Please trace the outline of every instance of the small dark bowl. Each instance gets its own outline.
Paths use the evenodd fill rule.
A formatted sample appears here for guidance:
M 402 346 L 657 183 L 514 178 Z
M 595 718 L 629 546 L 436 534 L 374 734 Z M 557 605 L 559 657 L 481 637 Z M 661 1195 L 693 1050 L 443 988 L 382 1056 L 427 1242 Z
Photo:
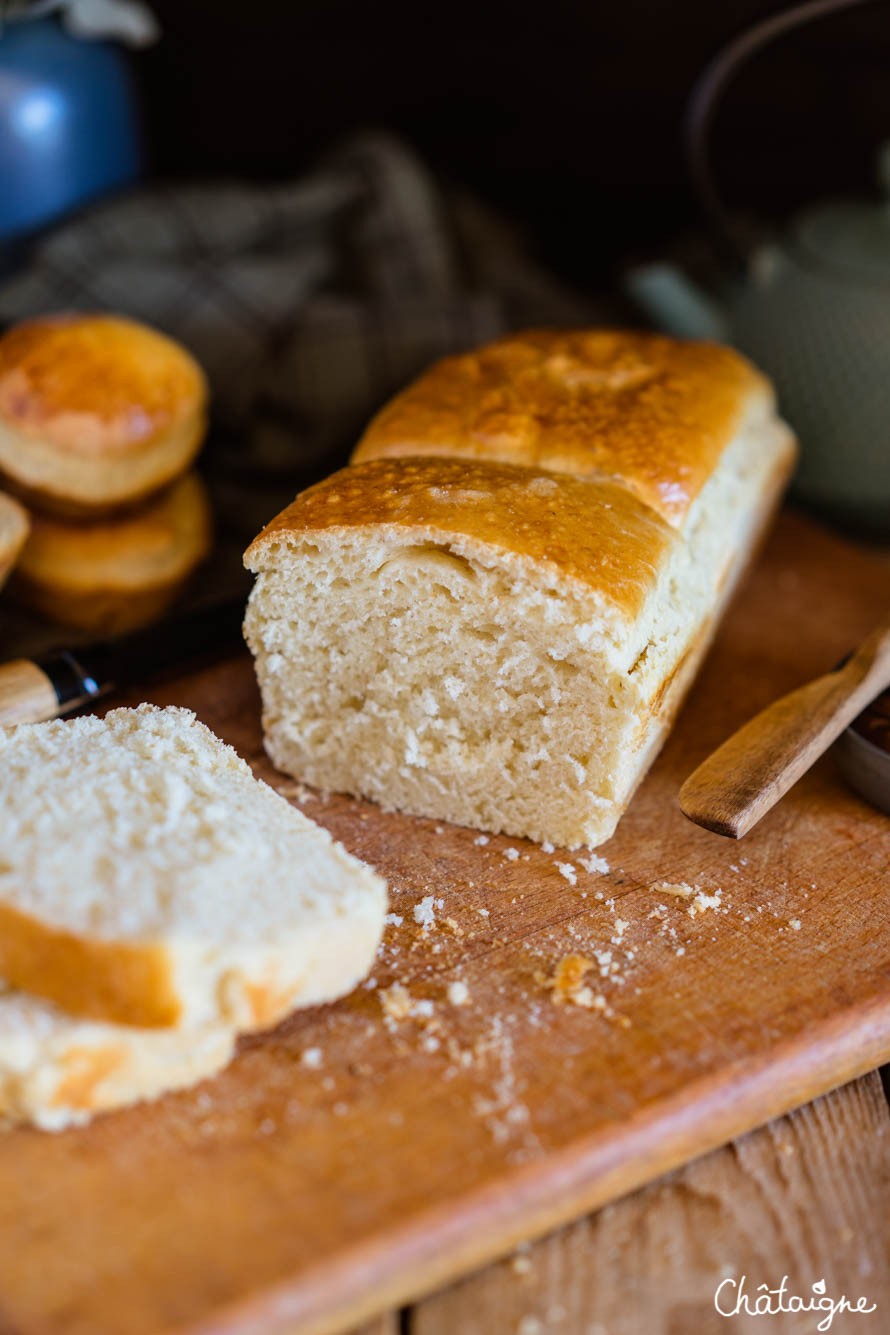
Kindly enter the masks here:
M 890 753 L 865 737 L 851 725 L 837 740 L 835 749 L 840 769 L 848 785 L 860 796 L 876 808 L 890 814 Z

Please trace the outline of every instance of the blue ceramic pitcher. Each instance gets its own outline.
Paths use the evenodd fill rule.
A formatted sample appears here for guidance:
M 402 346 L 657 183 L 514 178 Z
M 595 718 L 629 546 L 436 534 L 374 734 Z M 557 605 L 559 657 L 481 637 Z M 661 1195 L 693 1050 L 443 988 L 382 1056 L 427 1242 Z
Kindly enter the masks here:
M 136 93 L 125 52 L 115 43 L 103 40 L 80 40 L 68 34 L 56 16 L 22 17 L 0 27 L 0 245 L 35 230 L 96 195 L 133 181 L 141 173 L 142 153 Z

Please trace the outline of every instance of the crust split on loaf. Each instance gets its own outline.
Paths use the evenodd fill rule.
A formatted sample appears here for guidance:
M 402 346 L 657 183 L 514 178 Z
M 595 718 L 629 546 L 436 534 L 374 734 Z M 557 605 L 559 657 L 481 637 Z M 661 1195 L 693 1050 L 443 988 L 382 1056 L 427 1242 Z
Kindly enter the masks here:
M 611 331 L 522 335 L 434 369 L 379 414 L 349 467 L 299 496 L 253 543 L 244 558 L 257 577 L 244 625 L 261 686 L 266 747 L 275 765 L 307 783 L 362 795 L 413 813 L 567 846 L 596 845 L 608 838 L 665 736 L 729 597 L 786 483 L 796 451 L 764 378 L 731 350 Z

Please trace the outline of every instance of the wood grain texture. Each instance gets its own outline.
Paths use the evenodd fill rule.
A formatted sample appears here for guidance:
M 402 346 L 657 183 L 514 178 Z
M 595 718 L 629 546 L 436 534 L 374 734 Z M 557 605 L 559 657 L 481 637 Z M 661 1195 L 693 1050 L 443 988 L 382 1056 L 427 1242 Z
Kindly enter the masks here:
M 761 1335 L 764 1328 L 782 1335 L 812 1335 L 818 1316 L 788 1313 L 761 1318 L 743 1313 L 729 1322 L 714 1310 L 714 1293 L 721 1279 L 745 1277 L 753 1299 L 761 1282 L 775 1288 L 787 1274 L 790 1291 L 809 1297 L 812 1283 L 824 1278 L 829 1296 L 867 1297 L 876 1312 L 836 1316 L 832 1328 L 839 1335 L 880 1335 L 890 1323 L 890 1219 L 886 1207 L 890 1186 L 890 1118 L 879 1075 L 874 1072 L 722 1148 L 620 1202 L 553 1235 L 414 1307 L 406 1321 L 409 1335 L 661 1335 Z
M 392 1312 L 383 1315 L 375 1319 L 350 1333 L 350 1335 L 399 1335 L 400 1327 L 400 1318 L 399 1313 Z M 299 1331 L 295 1330 L 293 1335 L 299 1335 Z
M 23 659 L 9 662 L 0 666 L 0 726 L 8 726 L 27 721 L 41 721 L 56 717 L 59 708 L 57 695 L 50 679 L 35 663 Z
M 520 1239 L 542 1233 L 879 1064 L 890 1052 L 890 822 L 842 788 L 830 757 L 815 767 L 739 847 L 687 823 L 675 802 L 680 781 L 726 734 L 767 702 L 836 662 L 886 610 L 886 568 L 788 515 L 734 609 L 667 747 L 607 847 L 608 873 L 584 868 L 580 857 L 406 817 L 343 797 L 306 794 L 271 771 L 262 754 L 255 685 L 248 658 L 152 690 L 150 699 L 189 705 L 309 813 L 389 877 L 394 915 L 369 984 L 338 1004 L 294 1015 L 273 1034 L 244 1041 L 232 1066 L 211 1083 L 54 1138 L 23 1129 L 0 1139 L 0 1310 L 17 1335 L 288 1335 L 343 1331 L 495 1258 Z M 424 934 L 412 910 L 431 896 L 437 925 Z M 466 1004 L 456 1005 L 450 983 L 466 984 Z M 315 1047 L 322 1065 L 306 1064 L 301 1054 Z M 696 887 L 687 898 L 662 887 Z
M 689 819 L 711 831 L 734 839 L 744 836 L 805 773 L 867 705 L 890 684 L 890 617 L 875 629 L 842 668 L 823 675 L 773 702 L 725 741 L 685 780 L 679 795 L 680 806 Z

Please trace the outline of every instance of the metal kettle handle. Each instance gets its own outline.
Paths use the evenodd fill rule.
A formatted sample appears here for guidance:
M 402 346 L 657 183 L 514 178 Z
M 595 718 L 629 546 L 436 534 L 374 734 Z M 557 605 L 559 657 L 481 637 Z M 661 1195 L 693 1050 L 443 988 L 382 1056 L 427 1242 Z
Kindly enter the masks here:
M 719 101 L 739 67 L 755 53 L 782 35 L 811 21 L 874 0 L 808 0 L 767 18 L 740 33 L 717 53 L 698 78 L 687 105 L 684 130 L 685 154 L 692 184 L 704 213 L 709 220 L 722 254 L 736 270 L 747 270 L 748 258 L 746 248 L 739 238 L 731 216 L 715 184 L 710 163 L 710 134 Z

